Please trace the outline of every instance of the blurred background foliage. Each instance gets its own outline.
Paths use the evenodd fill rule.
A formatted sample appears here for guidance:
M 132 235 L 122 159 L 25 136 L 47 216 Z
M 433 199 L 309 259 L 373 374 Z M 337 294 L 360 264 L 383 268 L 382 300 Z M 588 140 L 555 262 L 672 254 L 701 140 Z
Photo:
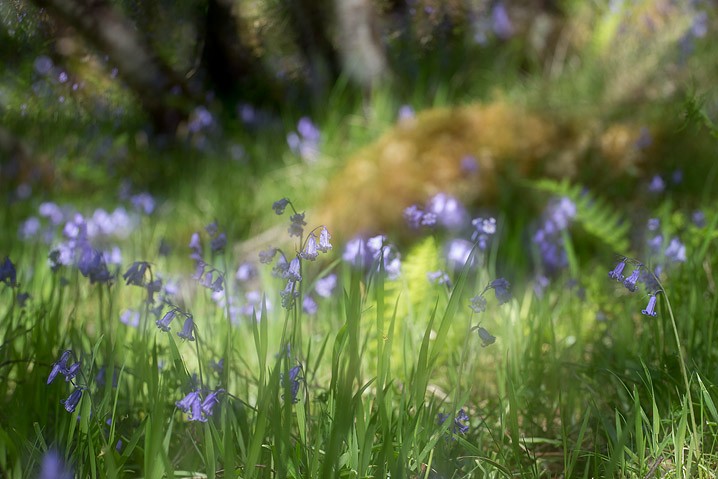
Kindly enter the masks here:
M 350 162 L 380 162 L 370 154 L 352 155 L 390 129 L 399 113 L 440 106 L 500 102 L 517 112 L 492 122 L 490 135 L 522 135 L 519 123 L 501 125 L 508 118 L 521 118 L 524 111 L 539 113 L 562 133 L 546 141 L 546 149 L 569 151 L 612 164 L 611 147 L 622 166 L 627 145 L 641 125 L 649 126 L 655 155 L 676 166 L 689 154 L 696 165 L 708 149 L 698 128 L 687 128 L 686 98 L 701 102 L 692 118 L 703 124 L 714 116 L 716 106 L 713 86 L 718 58 L 710 49 L 715 10 L 708 1 L 629 0 L 608 2 L 489 0 L 272 0 L 239 2 L 230 0 L 137 1 L 133 0 L 17 0 L 0 3 L 0 59 L 5 67 L 0 74 L 0 186 L 12 209 L 5 225 L 15 224 L 43 199 L 93 199 L 96 203 L 113 202 L 124 187 L 182 201 L 169 206 L 191 221 L 219 215 L 234 234 L 245 237 L 268 227 L 262 213 L 273 199 L 292 193 L 310 206 L 321 201 L 330 178 Z M 311 118 L 321 137 L 317 155 L 304 155 L 286 141 L 302 117 Z M 422 128 L 416 128 L 416 145 L 434 141 Z M 590 167 L 582 175 L 604 188 Z M 511 201 L 512 192 L 504 189 L 504 201 Z M 379 192 L 391 202 L 392 191 Z M 635 183 L 612 185 L 632 189 Z

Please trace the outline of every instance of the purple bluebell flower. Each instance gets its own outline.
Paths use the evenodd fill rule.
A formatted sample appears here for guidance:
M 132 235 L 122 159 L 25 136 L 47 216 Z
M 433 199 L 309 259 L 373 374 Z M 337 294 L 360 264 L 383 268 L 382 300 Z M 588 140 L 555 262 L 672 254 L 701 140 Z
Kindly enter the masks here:
M 693 223 L 696 227 L 701 228 L 705 227 L 706 225 L 705 214 L 700 210 L 696 210 L 692 213 L 691 218 Z
M 360 267 L 365 264 L 366 252 L 365 242 L 363 238 L 358 237 L 346 242 L 344 252 L 342 255 L 342 259 L 346 262 L 356 267 Z
M 618 281 L 623 281 L 624 277 L 622 273 L 626 265 L 626 258 L 623 258 L 616 266 L 613 270 L 608 273 L 608 276 L 612 279 L 614 279 Z
M 192 315 L 187 313 L 184 323 L 182 331 L 177 333 L 180 338 L 190 341 L 196 340 L 192 334 L 195 327 Z
M 448 242 L 446 256 L 448 265 L 454 269 L 459 269 L 464 267 L 468 261 L 473 247 L 472 243 L 463 239 L 455 239 Z
M 306 314 L 311 315 L 315 315 L 318 310 L 318 305 L 314 299 L 310 295 L 306 295 L 303 299 L 302 309 Z
M 421 221 L 424 215 L 424 213 L 421 208 L 417 205 L 412 205 L 404 209 L 403 216 L 409 227 L 413 229 L 418 229 L 421 225 Z
M 436 271 L 427 273 L 427 278 L 429 282 L 433 284 L 444 285 L 451 286 L 451 281 L 447 273 L 443 271 L 440 270 Z
M 272 261 L 278 250 L 275 248 L 269 248 L 269 249 L 261 251 L 258 253 L 260 263 L 264 264 L 268 264 Z
M 330 242 L 331 236 L 328 231 L 326 227 L 322 226 L 320 231 L 319 242 L 317 249 L 322 252 L 326 253 L 333 248 Z
M 69 382 L 73 380 L 77 375 L 80 369 L 81 365 L 82 364 L 78 361 L 67 368 L 63 373 L 65 377 L 66 382 Z
M 316 237 L 314 233 L 310 233 L 306 241 L 305 245 L 305 249 L 298 255 L 303 259 L 311 261 L 315 261 L 318 256 Z
M 155 200 L 149 193 L 143 192 L 130 197 L 130 201 L 133 207 L 138 211 L 146 215 L 150 215 L 154 211 L 155 207 Z
M 637 282 L 639 279 L 640 273 L 642 266 L 638 265 L 631 274 L 623 283 L 626 288 L 631 292 L 635 292 L 637 288 Z
M 514 29 L 506 8 L 503 2 L 499 1 L 494 6 L 491 13 L 493 31 L 498 38 L 502 40 L 506 40 L 512 37 L 514 33 Z
M 252 280 L 257 276 L 258 272 L 256 267 L 252 263 L 248 262 L 243 262 L 245 263 L 240 264 L 237 270 L 235 277 L 238 281 L 242 282 L 246 282 Z
M 431 198 L 428 203 L 426 208 L 427 212 L 435 214 L 439 223 L 446 228 L 451 229 L 458 229 L 463 227 L 468 220 L 468 215 L 464 207 L 458 199 L 450 195 L 443 193 L 438 193 Z
M 177 313 L 177 309 L 171 309 L 160 319 L 156 321 L 156 325 L 164 332 L 170 332 L 170 324 L 175 317 Z
M 16 270 L 15 266 L 10 259 L 6 256 L 2 264 L 0 264 L 0 282 L 4 282 L 8 286 L 13 287 L 17 285 L 16 278 Z
M 290 262 L 284 277 L 290 281 L 298 282 L 302 280 L 301 271 L 301 263 L 299 258 L 295 256 Z
M 492 335 L 489 331 L 482 327 L 478 327 L 478 334 L 482 342 L 482 347 L 486 347 L 490 345 L 495 343 L 496 337 Z
M 686 249 L 684 245 L 676 238 L 672 238 L 664 253 L 666 258 L 667 259 L 674 262 L 685 262 L 687 258 L 686 255 Z
M 451 431 L 455 434 L 466 434 L 470 428 L 468 423 L 470 419 L 468 415 L 463 408 L 458 411 L 453 423 Z M 439 413 L 437 417 L 437 421 L 439 425 L 443 425 L 450 416 L 449 414 Z
M 301 375 L 302 369 L 301 364 L 290 368 L 288 374 L 288 378 L 285 378 L 283 373 L 280 377 L 280 383 L 284 388 L 288 387 L 290 391 L 292 403 L 299 402 L 298 395 L 301 380 L 303 379 Z M 284 400 L 285 395 L 282 393 L 282 397 Z
M 289 268 L 289 263 L 284 255 L 285 254 L 280 254 L 272 270 L 272 275 L 279 278 L 284 278 L 286 275 Z
M 650 131 L 647 127 L 644 126 L 640 128 L 639 135 L 635 143 L 635 147 L 640 150 L 644 150 L 651 146 L 652 142 L 653 142 L 652 137 Z
M 286 309 L 291 309 L 294 305 L 295 299 L 299 296 L 299 292 L 295 286 L 297 284 L 293 281 L 289 280 L 284 289 L 280 293 L 282 307 Z
M 135 311 L 131 309 L 125 309 L 120 315 L 120 322 L 128 326 L 132 326 L 134 329 L 140 325 L 140 311 Z
M 40 204 L 38 211 L 39 215 L 46 218 L 50 221 L 52 225 L 56 226 L 60 224 L 64 220 L 65 216 L 61 208 L 57 204 L 50 202 L 45 202 Z
M 99 251 L 91 248 L 86 244 L 81 253 L 78 263 L 78 268 L 83 276 L 89 278 L 91 284 L 98 283 L 108 283 L 112 280 L 112 276 L 108 270 L 103 254 Z
M 145 275 L 150 267 L 149 263 L 142 261 L 137 261 L 133 263 L 123 275 L 123 277 L 126 281 L 126 285 L 131 285 L 144 286 L 145 282 Z
M 304 220 L 305 216 L 305 213 L 296 213 L 291 216 L 290 219 L 291 222 L 288 231 L 290 236 L 302 237 L 303 232 L 303 227 L 307 224 Z
M 657 231 L 660 227 L 660 220 L 657 218 L 649 218 L 647 224 L 647 229 L 650 231 Z
M 81 399 L 83 391 L 83 387 L 76 387 L 76 389 L 71 393 L 69 397 L 61 402 L 64 406 L 65 410 L 70 413 L 74 412 Z
M 32 216 L 26 220 L 21 224 L 18 232 L 20 239 L 25 240 L 31 239 L 37 236 L 41 229 L 41 224 L 38 218 Z
M 215 237 L 211 240 L 210 245 L 212 252 L 216 253 L 222 251 L 225 247 L 227 242 L 226 233 L 220 233 Z
M 317 280 L 315 284 L 314 290 L 319 296 L 323 298 L 330 298 L 336 285 L 337 283 L 337 274 L 330 274 L 326 276 Z
M 650 295 L 648 303 L 645 309 L 641 310 L 642 314 L 654 317 L 657 316 L 657 312 L 655 310 L 657 299 L 657 293 Z
M 495 295 L 500 305 L 504 304 L 510 301 L 511 297 L 510 288 L 510 283 L 506 279 L 502 278 L 498 278 L 490 283 L 489 287 L 494 289 Z
M 206 398 L 202 401 L 201 406 L 202 411 L 206 417 L 212 416 L 213 412 L 213 408 L 219 403 L 219 395 L 225 392 L 225 390 L 221 388 L 208 394 Z
M 57 361 L 52 364 L 52 368 L 47 380 L 48 385 L 55 379 L 58 374 L 67 370 L 67 363 L 72 353 L 72 350 L 65 350 Z
M 663 179 L 662 179 L 660 175 L 654 175 L 651 180 L 650 185 L 649 183 L 648 190 L 652 193 L 662 193 L 665 189 L 665 183 Z
M 397 116 L 400 123 L 406 121 L 411 120 L 415 117 L 415 113 L 413 108 L 409 105 L 403 105 L 399 108 Z
M 198 262 L 202 262 L 203 259 L 202 254 L 202 247 L 200 239 L 199 233 L 196 232 L 192 234 L 190 242 L 189 247 L 191 251 L 190 258 Z
M 469 307 L 476 313 L 481 313 L 486 311 L 487 305 L 487 301 L 483 294 L 483 293 L 473 297 L 470 301 Z
M 282 215 L 284 212 L 286 208 L 290 203 L 290 200 L 286 198 L 281 198 L 283 199 L 278 200 L 273 203 L 272 208 L 277 215 Z
M 192 391 L 179 401 L 176 402 L 176 407 L 182 411 L 186 413 L 190 411 L 192 407 L 195 402 L 200 401 L 200 395 L 199 391 Z
M 41 463 L 38 479 L 73 479 L 73 472 L 64 462 L 60 454 L 56 450 L 52 449 L 46 452 L 43 456 Z
M 477 173 L 479 169 L 479 165 L 477 159 L 472 155 L 464 155 L 461 160 L 460 167 L 462 172 L 468 174 L 472 174 Z

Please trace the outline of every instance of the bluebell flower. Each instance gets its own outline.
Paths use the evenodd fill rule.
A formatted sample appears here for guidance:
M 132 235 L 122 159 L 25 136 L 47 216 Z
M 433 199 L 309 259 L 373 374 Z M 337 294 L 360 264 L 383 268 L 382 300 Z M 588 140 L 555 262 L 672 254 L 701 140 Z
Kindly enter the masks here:
M 358 237 L 348 241 L 345 245 L 345 248 L 342 257 L 344 261 L 356 267 L 362 267 L 365 263 L 365 259 L 367 254 L 364 239 Z
M 120 322 L 129 326 L 136 328 L 139 326 L 140 314 L 139 312 L 130 309 L 126 309 L 121 312 L 120 317 Z
M 289 280 L 284 289 L 280 293 L 282 307 L 286 309 L 291 309 L 294 305 L 295 299 L 299 296 L 299 292 L 295 286 L 297 284 L 293 281 Z
M 40 231 L 41 227 L 41 224 L 39 219 L 33 216 L 26 220 L 20 225 L 19 229 L 18 234 L 21 240 L 28 240 L 36 237 Z
M 443 193 L 438 193 L 428 200 L 426 211 L 435 214 L 439 223 L 446 228 L 451 229 L 455 229 L 462 228 L 468 220 L 468 216 L 464 207 L 458 199 L 450 195 Z
M 309 315 L 315 315 L 318 310 L 318 306 L 315 300 L 311 296 L 307 295 L 303 298 L 303 303 L 302 307 L 304 312 Z
M 470 428 L 468 423 L 470 419 L 468 415 L 463 408 L 458 411 L 456 416 L 454 419 L 453 424 L 451 429 L 454 434 L 460 433 L 461 434 L 466 434 Z M 437 421 L 439 425 L 443 425 L 450 416 L 449 414 L 439 413 L 437 417 Z
M 315 261 L 318 256 L 316 237 L 314 233 L 310 233 L 306 241 L 305 245 L 305 249 L 298 255 L 303 259 L 311 261 Z
M 497 37 L 502 40 L 508 40 L 514 33 L 514 29 L 509 17 L 507 10 L 503 2 L 499 1 L 494 6 L 491 13 L 492 23 L 492 29 Z
M 470 308 L 476 313 L 481 313 L 485 311 L 487 306 L 487 301 L 482 292 L 482 294 L 473 297 L 470 301 Z
M 156 321 L 156 325 L 164 332 L 169 332 L 170 328 L 169 326 L 172 321 L 175 317 L 177 313 L 177 309 L 172 309 L 166 313 L 162 318 Z
M 227 242 L 226 233 L 221 233 L 214 238 L 210 241 L 211 250 L 216 253 L 222 251 L 225 247 Z
M 283 199 L 278 200 L 273 203 L 272 208 L 277 215 L 282 215 L 284 212 L 286 208 L 290 203 L 290 200 L 286 198 L 281 198 Z
M 650 295 L 649 301 L 645 309 L 641 310 L 642 314 L 654 317 L 657 316 L 657 312 L 655 310 L 657 299 L 657 293 Z
M 131 285 L 144 286 L 145 282 L 145 275 L 150 267 L 149 263 L 142 261 L 137 261 L 132 263 L 132 264 L 128 269 L 123 275 L 123 277 L 126 281 L 126 285 Z
M 135 209 L 140 212 L 146 215 L 150 215 L 154 211 L 155 207 L 155 200 L 149 193 L 143 192 L 130 197 L 130 202 Z
M 447 262 L 450 267 L 454 269 L 459 269 L 464 267 L 468 261 L 473 247 L 472 243 L 463 239 L 454 239 L 448 243 L 446 252 Z
M 289 268 L 289 263 L 284 255 L 285 254 L 280 254 L 272 270 L 272 276 L 280 278 L 285 278 L 286 275 Z
M 462 157 L 460 164 L 460 168 L 463 173 L 469 174 L 473 174 L 478 172 L 479 168 L 479 164 L 475 156 L 471 155 L 466 155 Z
M 608 273 L 609 278 L 619 281 L 623 281 L 624 277 L 622 273 L 626 265 L 626 258 L 623 258 L 615 267 L 613 270 Z
M 439 270 L 440 271 L 428 272 L 427 274 L 427 278 L 429 282 L 433 284 L 444 285 L 450 286 L 451 284 L 450 278 L 446 272 Z
M 413 229 L 417 229 L 420 227 L 422 218 L 424 215 L 424 213 L 418 205 L 412 205 L 404 209 L 403 216 L 409 227 Z
M 210 365 L 211 369 L 213 369 L 216 373 L 221 375 L 223 371 L 224 367 L 224 358 L 221 358 L 219 361 L 211 360 Z
M 705 227 L 706 224 L 705 215 L 701 210 L 696 210 L 692 213 L 691 218 L 693 223 L 696 227 L 701 228 Z
M 252 263 L 248 262 L 243 262 L 245 263 L 240 264 L 236 273 L 235 277 L 238 281 L 242 282 L 246 282 L 252 280 L 257 276 L 258 272 L 256 267 Z
M 326 276 L 317 280 L 315 284 L 314 290 L 320 297 L 327 298 L 331 297 L 334 289 L 337 283 L 337 274 L 330 274 Z
M 200 395 L 199 391 L 193 391 L 188 393 L 184 398 L 176 402 L 176 407 L 185 413 L 190 411 L 194 403 L 200 400 L 199 394 Z
M 660 227 L 660 220 L 657 218 L 649 218 L 647 223 L 647 227 L 649 231 L 657 231 Z
M 46 452 L 43 456 L 41 463 L 38 479 L 73 479 L 73 473 L 71 469 L 67 467 L 59 453 L 53 449 Z
M 307 224 L 304 220 L 305 216 L 305 213 L 294 213 L 290 218 L 291 223 L 288 231 L 290 236 L 302 237 L 303 232 L 303 227 Z
M 641 265 L 638 265 L 631 274 L 623 283 L 626 288 L 631 292 L 635 292 L 637 288 L 637 282 L 639 279 L 640 271 L 642 267 Z
M 12 287 L 16 286 L 16 271 L 15 266 L 10 259 L 6 256 L 2 264 L 0 264 L 0 282 L 4 282 L 8 286 Z
M 192 234 L 189 246 L 192 252 L 189 257 L 197 261 L 202 261 L 202 247 L 200 239 L 199 233 L 196 232 Z
M 66 400 L 60 401 L 64 406 L 65 410 L 70 413 L 74 412 L 81 399 L 83 391 L 83 387 L 77 387 L 70 395 Z
M 213 409 L 219 402 L 219 395 L 226 391 L 223 389 L 219 389 L 214 391 L 207 395 L 207 396 L 201 404 L 201 410 L 207 417 L 212 416 Z
M 73 380 L 77 375 L 80 369 L 81 365 L 82 364 L 78 361 L 67 368 L 63 373 L 65 377 L 66 382 L 69 382 Z
M 654 175 L 651 180 L 650 185 L 649 183 L 648 190 L 652 193 L 660 193 L 664 191 L 665 187 L 665 183 L 663 179 L 658 175 Z
M 192 334 L 194 329 L 194 323 L 193 318 L 191 314 L 187 314 L 185 320 L 182 331 L 177 333 L 180 338 L 190 341 L 196 340 Z
M 284 388 L 289 387 L 292 401 L 294 403 L 298 402 L 299 400 L 297 396 L 299 391 L 300 386 L 300 382 L 303 378 L 301 376 L 302 368 L 301 364 L 290 368 L 288 374 L 288 378 L 285 379 L 283 372 L 280 378 L 281 384 Z M 284 399 L 284 394 L 282 394 L 282 398 Z
M 510 301 L 511 297 L 510 290 L 510 283 L 506 279 L 502 278 L 498 278 L 490 283 L 489 287 L 494 289 L 495 295 L 500 305 L 504 304 Z
M 482 347 L 486 347 L 490 345 L 495 343 L 496 337 L 492 335 L 489 331 L 482 327 L 478 327 L 478 334 L 482 342 Z
M 269 248 L 269 249 L 261 251 L 258 253 L 260 263 L 264 264 L 268 264 L 272 261 L 278 250 L 275 248 Z
M 667 259 L 674 262 L 685 262 L 687 258 L 686 255 L 686 249 L 684 245 L 676 238 L 672 238 L 664 253 L 666 258 Z
M 56 377 L 60 373 L 67 370 L 67 363 L 72 353 L 72 350 L 65 350 L 57 361 L 52 364 L 52 368 L 47 380 L 46 384 L 50 384 Z
M 286 272 L 284 278 L 290 281 L 298 282 L 302 280 L 301 271 L 301 265 L 299 257 L 294 257 L 290 262 Z
M 317 248 L 320 252 L 326 253 L 333 248 L 330 242 L 331 236 L 328 231 L 326 227 L 322 226 L 320 232 L 319 243 Z
M 98 283 L 107 283 L 111 281 L 112 277 L 107 268 L 103 255 L 100 251 L 93 249 L 89 246 L 85 246 L 80 256 L 78 263 L 78 268 L 83 276 L 89 278 L 91 284 Z
M 403 105 L 398 109 L 397 117 L 399 122 L 405 122 L 411 120 L 415 117 L 415 113 L 413 108 L 409 105 Z
M 644 150 L 648 148 L 652 144 L 653 140 L 650 131 L 647 127 L 644 126 L 640 128 L 639 135 L 635 143 L 635 147 L 640 150 Z

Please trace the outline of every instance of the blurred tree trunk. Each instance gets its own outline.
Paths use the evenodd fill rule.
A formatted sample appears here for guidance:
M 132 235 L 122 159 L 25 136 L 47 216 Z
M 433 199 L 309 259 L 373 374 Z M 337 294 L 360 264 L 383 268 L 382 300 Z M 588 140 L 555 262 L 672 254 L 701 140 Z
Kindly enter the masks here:
M 371 0 L 335 0 L 336 6 L 337 23 L 339 27 L 337 37 L 344 71 L 352 81 L 360 87 L 367 95 L 387 74 L 387 61 L 378 25 L 378 18 Z
M 283 0 L 283 4 L 289 20 L 289 24 L 295 40 L 309 68 L 309 86 L 316 100 L 321 100 L 338 79 L 341 72 L 341 64 L 338 52 L 330 38 L 328 26 L 333 24 L 335 19 L 332 0 Z
M 279 85 L 245 41 L 241 33 L 241 20 L 233 10 L 234 0 L 208 0 L 206 15 L 204 22 L 204 43 L 200 63 L 207 77 L 207 82 L 210 88 L 226 101 L 230 102 L 239 98 L 256 103 L 268 103 L 274 106 L 280 105 L 282 101 Z
M 149 45 L 124 15 L 104 0 L 32 0 L 38 7 L 45 8 L 51 15 L 75 28 L 86 40 L 108 56 L 110 60 L 117 68 L 121 78 L 135 94 L 151 120 L 156 132 L 162 134 L 173 134 L 181 121 L 186 118 L 193 102 L 184 81 L 155 55 Z

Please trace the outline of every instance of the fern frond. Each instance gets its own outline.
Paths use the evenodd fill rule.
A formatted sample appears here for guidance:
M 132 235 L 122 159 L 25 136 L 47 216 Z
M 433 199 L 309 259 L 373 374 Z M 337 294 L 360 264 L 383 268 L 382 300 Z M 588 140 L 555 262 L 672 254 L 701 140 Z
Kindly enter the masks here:
M 566 178 L 559 181 L 548 179 L 541 179 L 533 181 L 526 181 L 527 186 L 555 195 L 569 198 L 576 206 L 577 212 L 574 221 L 580 224 L 585 231 L 608 246 L 614 251 L 626 251 L 629 247 L 628 233 L 630 225 L 620 213 L 616 211 L 604 200 L 577 183 L 572 185 Z

